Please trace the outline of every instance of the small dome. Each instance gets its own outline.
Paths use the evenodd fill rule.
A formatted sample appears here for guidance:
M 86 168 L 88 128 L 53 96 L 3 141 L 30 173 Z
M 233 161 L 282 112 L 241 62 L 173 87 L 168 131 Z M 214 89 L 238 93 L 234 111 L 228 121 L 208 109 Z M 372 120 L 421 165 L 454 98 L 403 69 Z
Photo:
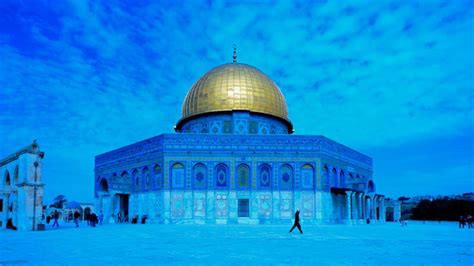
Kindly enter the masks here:
M 283 120 L 292 128 L 291 123 L 288 118 L 288 113 L 285 99 L 277 85 L 266 75 L 256 68 L 249 65 L 238 63 L 230 63 L 216 67 L 205 74 L 191 87 L 185 98 L 182 109 L 182 117 L 178 125 L 184 120 L 197 115 L 216 112 L 242 110 L 275 116 Z

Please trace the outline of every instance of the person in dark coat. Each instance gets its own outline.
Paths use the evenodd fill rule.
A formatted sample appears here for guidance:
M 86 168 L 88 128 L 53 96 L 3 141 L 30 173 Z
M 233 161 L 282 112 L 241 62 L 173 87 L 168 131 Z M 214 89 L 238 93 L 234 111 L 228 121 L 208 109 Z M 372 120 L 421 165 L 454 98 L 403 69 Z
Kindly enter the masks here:
M 55 224 L 58 228 L 59 226 L 58 220 L 59 218 L 59 213 L 56 209 L 53 214 L 53 219 L 54 221 L 52 227 L 55 227 Z
M 77 211 L 75 211 L 74 214 L 74 222 L 76 225 L 76 227 L 79 227 L 79 223 L 80 213 Z
M 298 209 L 295 213 L 295 219 L 293 227 L 290 229 L 289 233 L 291 233 L 294 229 L 296 226 L 300 232 L 301 235 L 303 233 L 301 228 L 299 216 L 300 211 Z
M 96 214 L 95 213 L 91 213 L 90 218 L 89 216 L 90 220 L 90 225 L 93 227 L 95 227 L 97 222 L 98 222 L 98 218 Z
M 6 228 L 8 229 L 17 230 L 17 227 L 13 225 L 12 219 L 11 218 L 9 219 L 8 220 L 6 224 Z

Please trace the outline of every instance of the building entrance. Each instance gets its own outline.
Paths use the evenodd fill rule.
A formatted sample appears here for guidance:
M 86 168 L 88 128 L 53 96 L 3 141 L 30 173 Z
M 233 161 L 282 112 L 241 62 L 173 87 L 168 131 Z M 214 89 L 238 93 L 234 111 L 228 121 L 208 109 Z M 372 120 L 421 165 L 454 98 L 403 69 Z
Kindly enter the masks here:
M 129 194 L 118 194 L 119 198 L 119 212 L 121 215 L 121 217 L 126 223 L 129 218 Z

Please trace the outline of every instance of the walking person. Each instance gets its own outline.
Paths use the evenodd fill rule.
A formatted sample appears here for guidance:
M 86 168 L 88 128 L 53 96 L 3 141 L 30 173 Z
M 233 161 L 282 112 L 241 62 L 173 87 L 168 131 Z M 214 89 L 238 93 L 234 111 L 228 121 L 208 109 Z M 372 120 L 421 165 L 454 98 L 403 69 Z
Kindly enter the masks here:
M 53 214 L 53 219 L 54 221 L 52 226 L 54 229 L 55 225 L 57 227 L 59 227 L 58 218 L 59 220 L 59 213 L 56 209 Z
M 97 216 L 95 213 L 91 213 L 90 218 L 90 223 L 91 227 L 95 227 L 97 222 L 98 221 Z
M 293 227 L 290 229 L 289 233 L 291 233 L 294 229 L 296 226 L 300 232 L 300 234 L 303 234 L 300 223 L 299 214 L 300 212 L 298 208 L 295 213 L 295 219 Z
M 78 226 L 79 228 L 79 223 L 80 213 L 77 211 L 75 211 L 74 214 L 74 222 L 77 228 Z

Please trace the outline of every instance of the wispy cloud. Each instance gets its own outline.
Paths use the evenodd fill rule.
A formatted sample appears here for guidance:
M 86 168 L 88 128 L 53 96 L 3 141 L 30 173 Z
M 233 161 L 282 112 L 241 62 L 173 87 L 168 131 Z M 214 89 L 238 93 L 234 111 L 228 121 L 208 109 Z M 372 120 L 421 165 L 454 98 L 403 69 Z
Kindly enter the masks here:
M 371 2 L 305 2 L 301 1 L 225 3 L 139 3 L 127 1 L 75 1 L 60 3 L 38 2 L 26 4 L 12 1 L 0 4 L 0 28 L 0 157 L 35 138 L 54 156 L 47 157 L 52 170 L 45 170 L 49 184 L 73 172 L 80 177 L 77 186 L 86 187 L 84 194 L 92 195 L 93 155 L 161 133 L 170 132 L 180 116 L 181 102 L 192 83 L 213 66 L 231 61 L 232 43 L 238 44 L 238 61 L 256 66 L 272 77 L 282 90 L 288 102 L 290 115 L 298 134 L 322 134 L 348 145 L 366 151 L 391 146 L 396 146 L 431 137 L 453 136 L 473 129 L 474 38 L 473 1 Z M 59 193 L 59 187 L 49 193 Z

